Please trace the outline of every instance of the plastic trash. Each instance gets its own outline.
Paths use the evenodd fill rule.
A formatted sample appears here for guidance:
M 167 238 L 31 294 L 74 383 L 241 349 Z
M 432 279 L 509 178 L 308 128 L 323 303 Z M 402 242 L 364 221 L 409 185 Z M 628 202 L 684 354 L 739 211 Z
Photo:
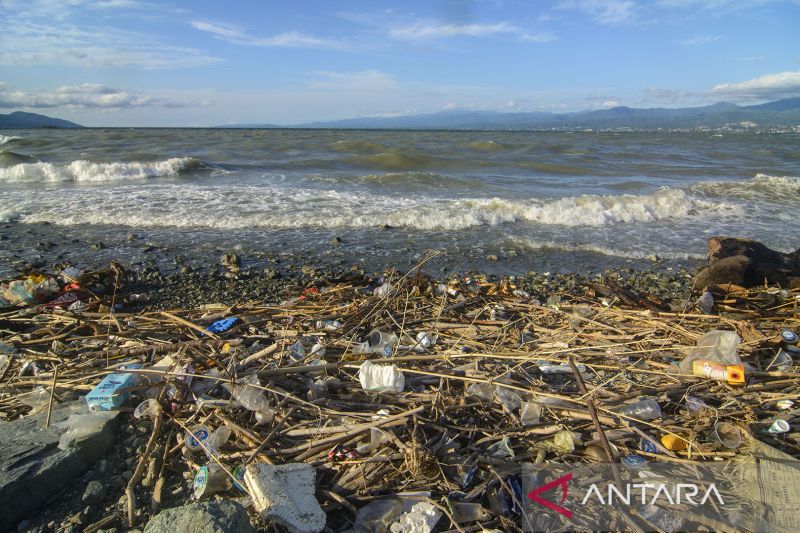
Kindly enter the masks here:
M 793 359 L 786 350 L 780 349 L 776 355 L 768 365 L 765 370 L 770 371 L 776 370 L 782 372 L 788 372 L 791 370 L 793 363 Z
M 208 447 L 208 442 L 211 435 L 211 430 L 206 426 L 202 424 L 198 424 L 188 429 L 189 430 L 184 442 L 187 448 L 191 451 L 199 451 L 204 450 L 204 446 Z
M 537 361 L 537 365 L 542 374 L 573 374 L 573 372 L 570 365 L 565 363 L 563 364 L 556 364 L 545 361 Z M 576 365 L 580 374 L 586 373 L 586 366 L 581 364 Z
M 373 294 L 374 296 L 383 297 L 387 296 L 392 289 L 392 285 L 389 283 L 384 283 L 384 284 L 374 289 Z
M 768 433 L 777 434 L 781 434 L 789 432 L 791 428 L 789 424 L 786 420 L 780 419 L 776 419 L 772 424 L 767 430 Z
M 153 418 L 157 417 L 161 409 L 160 404 L 154 399 L 147 399 L 142 402 L 138 405 L 134 411 L 134 417 L 138 419 L 145 417 Z
M 252 386 L 261 386 L 257 376 L 250 375 L 240 379 L 238 383 L 233 385 L 226 383 L 225 386 L 229 391 L 234 399 L 246 409 L 254 412 L 258 424 L 271 422 L 274 418 L 274 411 L 269 406 L 268 400 L 261 390 Z
M 34 414 L 49 404 L 51 394 L 43 387 L 38 387 L 26 395 L 21 396 L 20 401 L 24 404 L 33 408 L 30 414 Z
M 436 344 L 438 337 L 436 334 L 424 332 L 420 332 L 416 335 L 417 345 L 425 349 L 427 349 Z
M 453 517 L 456 523 L 461 524 L 484 520 L 488 515 L 486 509 L 479 503 L 457 502 L 451 504 Z
M 662 414 L 659 404 L 654 400 L 650 399 L 646 399 L 626 405 L 617 411 L 620 414 L 632 418 L 645 421 L 661 418 Z
M 726 422 L 717 422 L 709 435 L 709 441 L 713 443 L 719 444 L 731 450 L 736 449 L 742 444 L 742 435 L 740 430 L 736 425 Z
M 490 446 L 486 450 L 486 454 L 490 457 L 502 459 L 514 459 L 515 454 L 509 443 L 509 439 L 507 437 L 503 437 L 500 441 Z
M 343 324 L 338 320 L 321 320 L 316 322 L 316 328 L 320 330 L 329 331 L 335 331 L 341 328 Z
M 307 351 L 305 345 L 299 340 L 289 346 L 288 350 L 288 354 L 291 359 L 295 361 L 300 361 L 306 357 Z
M 399 498 L 389 498 L 374 501 L 360 508 L 356 513 L 354 525 L 352 529 L 352 533 L 367 533 L 384 532 L 388 531 L 392 524 L 398 520 L 403 511 L 403 501 Z
M 233 484 L 231 478 L 221 466 L 215 463 L 201 467 L 196 473 L 193 484 L 193 495 L 196 500 L 223 491 L 229 490 Z
M 494 388 L 495 397 L 507 413 L 514 413 L 519 409 L 522 403 L 522 398 L 518 393 L 511 389 L 499 385 Z
M 523 426 L 531 426 L 538 425 L 540 422 L 542 407 L 540 404 L 532 402 L 522 402 L 520 410 L 520 419 Z
M 359 380 L 363 389 L 368 392 L 378 392 L 399 393 L 403 391 L 405 383 L 405 378 L 401 371 L 394 365 L 376 365 L 368 360 L 362 363 L 359 370 Z
M 692 362 L 692 374 L 696 376 L 719 381 L 725 381 L 730 384 L 737 385 L 743 385 L 745 382 L 745 371 L 744 366 L 740 364 L 726 365 L 703 359 L 697 359 Z
M 2 342 L 0 342 L 0 354 L 8 354 L 8 355 L 16 353 L 17 351 L 16 347 L 14 345 Z
M 414 504 L 409 511 L 405 512 L 399 517 L 397 521 L 390 526 L 391 533 L 430 533 L 436 525 L 443 513 L 430 503 L 426 501 L 421 501 Z
M 673 451 L 680 451 L 688 449 L 688 441 L 682 437 L 672 434 L 667 434 L 662 436 L 661 441 L 662 445 L 668 450 Z
M 800 346 L 798 346 L 798 334 L 792 330 L 786 329 L 781 331 L 781 337 L 783 344 L 783 349 L 791 354 L 795 354 L 800 355 Z
M 23 280 L 14 280 L 7 284 L 0 285 L 0 296 L 8 305 L 15 306 L 24 306 L 43 301 L 55 294 L 61 289 L 60 285 L 55 278 L 50 278 L 36 274 L 29 276 Z
M 394 334 L 375 329 L 376 330 L 371 331 L 368 337 L 368 341 L 372 352 L 389 358 L 392 355 L 394 347 L 398 342 L 398 337 Z
M 473 396 L 487 400 L 492 400 L 494 396 L 494 386 L 489 383 L 473 383 L 466 387 L 466 394 L 469 396 Z
M 692 373 L 692 362 L 700 359 L 725 364 L 741 364 L 741 360 L 738 354 L 738 349 L 741 339 L 737 333 L 732 331 L 716 330 L 712 330 L 699 339 L 696 346 L 689 353 L 680 363 L 680 369 L 685 373 Z
M 361 444 L 356 447 L 357 452 L 362 455 L 366 455 L 379 448 L 383 444 L 391 440 L 389 434 L 378 428 L 370 428 L 370 442 L 365 444 Z
M 478 470 L 478 464 L 473 460 L 469 460 L 458 454 L 454 453 L 450 453 L 444 457 L 440 463 L 444 475 L 451 481 L 459 485 L 462 489 L 466 489 L 472 482 Z
M 704 314 L 711 314 L 713 310 L 714 302 L 714 298 L 712 292 L 706 291 L 697 299 L 696 304 L 697 308 Z
M 572 453 L 575 449 L 575 445 L 581 442 L 579 435 L 567 430 L 560 430 L 549 439 L 535 443 L 533 447 L 536 449 L 554 452 L 560 454 L 565 454 Z
M 58 448 L 62 450 L 66 450 L 71 447 L 74 443 L 79 442 L 89 437 L 102 430 L 106 423 L 118 415 L 118 411 L 100 411 L 84 414 L 72 414 L 66 421 L 56 424 L 61 427 L 65 427 L 66 431 L 62 434 L 59 440 Z
M 240 321 L 239 317 L 231 317 L 223 319 L 214 322 L 207 327 L 207 331 L 214 333 L 222 333 L 228 330 Z
M 138 380 L 136 375 L 132 373 L 113 373 L 108 375 L 86 395 L 85 399 L 91 411 L 117 409 L 126 401 L 129 395 L 124 389 L 134 386 Z M 130 369 L 140 368 L 142 365 L 138 364 L 130 364 L 125 367 Z
M 355 355 L 367 354 L 372 353 L 371 346 L 370 348 L 369 342 L 365 342 L 353 344 L 352 349 L 352 353 Z

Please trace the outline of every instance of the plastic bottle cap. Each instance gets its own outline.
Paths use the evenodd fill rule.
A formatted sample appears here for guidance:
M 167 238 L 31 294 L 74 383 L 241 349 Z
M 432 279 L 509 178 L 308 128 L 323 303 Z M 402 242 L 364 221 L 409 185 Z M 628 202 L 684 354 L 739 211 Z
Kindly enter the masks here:
M 798 342 L 798 335 L 792 330 L 786 329 L 781 331 L 781 336 L 783 341 L 790 344 L 794 344 Z

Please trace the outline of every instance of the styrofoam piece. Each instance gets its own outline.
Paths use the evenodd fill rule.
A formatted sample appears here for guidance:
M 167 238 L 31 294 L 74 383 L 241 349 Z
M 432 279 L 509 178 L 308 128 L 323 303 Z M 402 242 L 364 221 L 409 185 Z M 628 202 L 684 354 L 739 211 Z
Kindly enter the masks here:
M 250 464 L 245 471 L 244 480 L 253 499 L 254 507 L 265 521 L 271 520 L 285 527 L 292 533 L 317 533 L 325 527 L 326 517 L 315 497 L 315 472 L 311 465 L 303 463 L 290 463 L 284 465 Z

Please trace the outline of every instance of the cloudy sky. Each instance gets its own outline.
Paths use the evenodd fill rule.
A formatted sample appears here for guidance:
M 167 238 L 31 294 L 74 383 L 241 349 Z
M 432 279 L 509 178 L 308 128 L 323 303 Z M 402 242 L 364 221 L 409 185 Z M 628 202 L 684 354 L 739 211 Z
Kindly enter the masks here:
M 85 125 L 199 126 L 246 122 L 286 124 L 361 116 L 381 116 L 459 109 L 522 111 L 573 111 L 625 105 L 639 107 L 700 105 L 723 100 L 746 104 L 800 95 L 800 0 L 543 0 L 313 1 L 298 0 L 149 2 L 137 0 L 0 0 L 0 114 L 21 109 L 74 120 Z

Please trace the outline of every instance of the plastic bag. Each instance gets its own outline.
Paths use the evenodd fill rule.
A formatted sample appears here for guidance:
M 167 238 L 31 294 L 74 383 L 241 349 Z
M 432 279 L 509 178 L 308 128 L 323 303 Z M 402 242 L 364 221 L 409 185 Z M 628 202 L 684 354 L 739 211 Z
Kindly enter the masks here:
M 261 386 L 258 378 L 254 375 L 250 375 L 240 379 L 236 385 L 225 384 L 232 397 L 245 408 L 251 411 L 255 412 L 256 421 L 260 424 L 267 423 L 273 420 L 274 416 L 274 412 L 269 406 L 268 400 L 261 390 L 253 387 L 251 385 Z
M 367 359 L 360 367 L 359 372 L 359 380 L 364 390 L 370 392 L 380 392 L 399 393 L 403 391 L 405 383 L 405 378 L 401 371 L 394 365 L 376 365 Z
M 102 430 L 106 423 L 118 415 L 118 411 L 97 411 L 97 412 L 85 414 L 73 414 L 64 422 L 56 425 L 68 428 L 61 436 L 59 440 L 58 448 L 62 450 L 66 450 L 75 443 L 89 437 Z
M 697 344 L 681 362 L 679 366 L 682 372 L 692 374 L 692 363 L 696 360 L 702 359 L 729 365 L 741 364 L 741 359 L 738 354 L 738 349 L 741 339 L 737 333 L 732 331 L 712 330 L 698 340 Z

